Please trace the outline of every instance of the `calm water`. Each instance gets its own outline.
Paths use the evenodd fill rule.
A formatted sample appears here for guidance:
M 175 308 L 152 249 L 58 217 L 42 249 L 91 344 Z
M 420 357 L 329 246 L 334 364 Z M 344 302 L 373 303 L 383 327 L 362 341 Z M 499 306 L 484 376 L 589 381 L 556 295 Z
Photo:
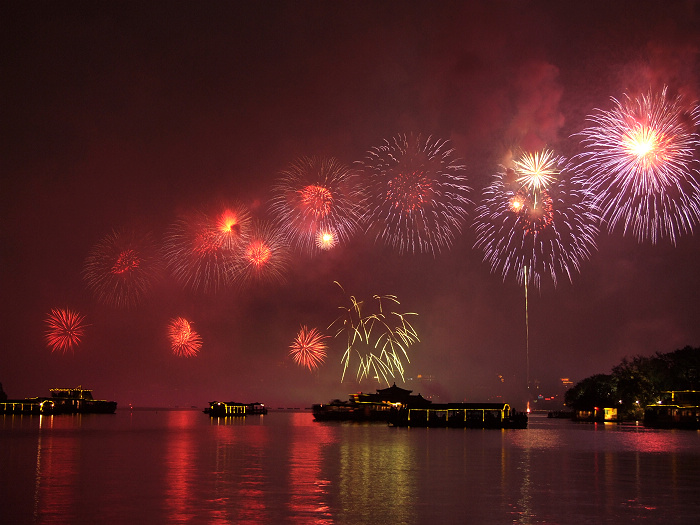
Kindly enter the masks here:
M 315 423 L 308 412 L 277 412 L 245 419 L 213 420 L 199 411 L 131 411 L 119 409 L 115 415 L 65 416 L 0 416 L 0 523 L 261 523 L 378 524 L 469 523 L 551 523 L 695 523 L 700 512 L 700 432 L 654 431 L 635 426 L 595 425 L 533 417 L 527 430 L 406 429 L 364 424 Z

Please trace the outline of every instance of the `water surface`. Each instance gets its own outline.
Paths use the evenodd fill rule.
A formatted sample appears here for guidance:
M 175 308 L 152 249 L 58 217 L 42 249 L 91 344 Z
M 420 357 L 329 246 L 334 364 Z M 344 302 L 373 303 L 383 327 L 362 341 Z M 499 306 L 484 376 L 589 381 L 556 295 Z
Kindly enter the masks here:
M 527 430 L 425 429 L 392 428 L 379 424 L 315 423 L 309 411 L 286 411 L 245 418 L 211 419 L 200 411 L 132 411 L 119 409 L 115 415 L 0 416 L 0 523 L 150 523 L 267 524 L 290 523 L 344 524 L 378 523 L 397 524 L 449 523 L 506 524 L 693 523 L 700 512 L 700 432 L 650 430 L 638 425 L 580 424 L 534 416 Z

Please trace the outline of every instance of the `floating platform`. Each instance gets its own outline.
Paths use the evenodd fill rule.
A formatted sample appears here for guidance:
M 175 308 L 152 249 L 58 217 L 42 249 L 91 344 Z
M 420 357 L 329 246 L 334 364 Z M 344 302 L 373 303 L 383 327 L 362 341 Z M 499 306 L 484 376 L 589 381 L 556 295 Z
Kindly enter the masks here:
M 268 411 L 264 404 L 260 403 L 249 403 L 227 402 L 211 401 L 209 407 L 203 411 L 213 417 L 243 417 L 249 415 L 258 415 L 267 414 Z

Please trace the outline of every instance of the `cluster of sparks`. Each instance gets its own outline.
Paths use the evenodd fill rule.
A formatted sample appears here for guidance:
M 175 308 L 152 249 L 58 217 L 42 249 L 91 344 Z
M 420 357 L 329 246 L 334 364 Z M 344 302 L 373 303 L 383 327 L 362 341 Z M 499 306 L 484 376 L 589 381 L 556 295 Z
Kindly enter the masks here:
M 128 308 L 137 306 L 149 296 L 155 283 L 161 278 L 163 266 L 156 247 L 149 234 L 141 234 L 131 231 L 114 231 L 95 245 L 86 259 L 84 266 L 84 276 L 88 286 L 100 301 L 108 305 L 119 308 Z
M 454 150 L 450 148 L 448 142 L 430 137 L 424 140 L 418 135 L 400 135 L 378 147 L 372 148 L 359 164 L 369 186 L 369 198 L 367 220 L 370 234 L 403 253 L 438 253 L 451 247 L 456 234 L 460 232 L 467 216 L 468 195 L 471 190 L 467 183 L 464 166 L 454 156 Z
M 339 307 L 342 312 L 328 329 L 335 329 L 334 337 L 345 336 L 346 348 L 341 360 L 343 367 L 341 382 L 354 357 L 358 360 L 356 377 L 358 381 L 369 378 L 389 384 L 389 378 L 398 375 L 403 379 L 404 369 L 403 361 L 409 362 L 408 349 L 419 340 L 417 332 L 408 320 L 409 316 L 418 315 L 413 313 L 386 312 L 386 304 L 401 304 L 394 295 L 374 295 L 372 299 L 377 308 L 371 312 L 366 311 L 372 306 L 358 300 L 353 296 L 346 297 L 347 304 Z
M 45 320 L 47 328 L 45 334 L 47 344 L 52 352 L 63 352 L 72 351 L 77 347 L 85 333 L 85 317 L 81 314 L 73 310 L 66 308 L 53 308 Z
M 630 232 L 641 242 L 649 239 L 654 244 L 659 238 L 668 237 L 674 244 L 678 235 L 690 233 L 700 220 L 700 187 L 697 165 L 694 155 L 700 143 L 697 128 L 700 123 L 700 111 L 697 105 L 686 105 L 681 96 L 671 97 L 666 87 L 658 93 L 650 92 L 635 98 L 626 95 L 623 101 L 613 99 L 613 108 L 608 111 L 598 110 L 588 118 L 592 125 L 579 133 L 585 151 L 579 155 L 581 180 L 588 185 L 601 211 L 601 216 L 611 231 L 621 224 L 624 234 Z
M 324 362 L 327 355 L 327 345 L 325 341 L 328 337 L 315 328 L 310 329 L 306 326 L 302 325 L 296 337 L 290 347 L 289 354 L 298 365 L 305 367 L 311 371 L 315 370 Z
M 177 356 L 186 357 L 192 357 L 198 354 L 202 345 L 202 340 L 199 334 L 191 328 L 191 324 L 188 320 L 182 317 L 178 317 L 171 320 L 168 326 L 168 336 L 173 354 Z
M 595 248 L 595 240 L 598 233 L 598 219 L 588 193 L 565 176 L 569 169 L 562 167 L 564 160 L 549 150 L 535 153 L 525 153 L 515 160 L 511 168 L 504 167 L 494 175 L 491 184 L 484 190 L 481 203 L 476 209 L 475 228 L 477 240 L 474 246 L 484 251 L 484 260 L 489 263 L 493 272 L 501 274 L 504 280 L 511 274 L 522 284 L 525 279 L 530 279 L 539 287 L 543 277 L 549 277 L 556 286 L 561 275 L 571 280 L 573 270 L 579 271 L 582 261 L 587 260 Z
M 241 203 L 223 206 L 214 212 L 192 211 L 180 215 L 165 234 L 161 247 L 156 245 L 149 234 L 115 230 L 95 244 L 85 260 L 83 275 L 88 287 L 102 304 L 118 308 L 135 308 L 147 299 L 166 271 L 186 290 L 207 294 L 260 282 L 283 283 L 293 248 L 313 254 L 346 245 L 354 235 L 363 232 L 402 254 L 421 253 L 436 255 L 449 249 L 467 221 L 470 191 L 464 167 L 447 141 L 419 135 L 398 135 L 369 150 L 352 168 L 331 157 L 301 157 L 283 170 L 273 187 L 269 210 L 274 218 L 267 222 L 256 217 Z M 678 235 L 689 233 L 700 220 L 700 185 L 696 156 L 699 144 L 700 107 L 669 95 L 665 89 L 613 102 L 613 109 L 588 116 L 591 126 L 578 133 L 584 150 L 569 161 L 549 149 L 525 152 L 498 170 L 482 193 L 473 222 L 476 242 L 492 272 L 513 277 L 521 284 L 569 279 L 592 254 L 602 222 L 611 232 L 620 224 L 624 234 L 631 232 L 639 242 L 667 237 L 675 244 Z M 410 347 L 420 340 L 408 318 L 416 314 L 391 311 L 400 301 L 393 295 L 374 295 L 369 302 L 348 295 L 339 317 L 329 326 L 334 338 L 345 337 L 342 380 L 353 362 L 357 359 L 357 380 L 368 378 L 389 383 L 389 378 L 403 377 Z M 84 316 L 74 311 L 54 308 L 46 319 L 46 342 L 53 353 L 74 350 L 85 333 Z M 289 348 L 289 356 L 299 365 L 313 372 L 326 361 L 330 336 L 303 325 Z M 171 318 L 167 334 L 174 355 L 191 357 L 199 354 L 203 340 L 186 318 Z
M 302 157 L 281 172 L 280 177 L 273 187 L 274 196 L 271 207 L 280 229 L 290 243 L 310 252 L 329 249 L 340 242 L 346 242 L 359 230 L 363 214 L 364 196 L 357 173 L 349 167 L 334 158 Z

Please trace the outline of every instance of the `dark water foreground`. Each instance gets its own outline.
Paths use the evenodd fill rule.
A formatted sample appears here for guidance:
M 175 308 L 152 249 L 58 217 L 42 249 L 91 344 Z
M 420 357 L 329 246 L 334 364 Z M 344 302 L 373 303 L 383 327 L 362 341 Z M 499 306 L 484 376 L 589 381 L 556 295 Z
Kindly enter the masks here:
M 0 523 L 98 523 L 113 524 L 200 523 L 433 524 L 441 523 L 506 524 L 695 523 L 700 512 L 700 433 L 691 431 L 654 431 L 635 426 L 580 424 L 532 416 L 528 430 L 395 429 L 380 424 L 314 423 L 310 412 L 276 412 L 244 419 L 216 420 L 198 411 L 118 411 L 116 415 L 0 416 Z

